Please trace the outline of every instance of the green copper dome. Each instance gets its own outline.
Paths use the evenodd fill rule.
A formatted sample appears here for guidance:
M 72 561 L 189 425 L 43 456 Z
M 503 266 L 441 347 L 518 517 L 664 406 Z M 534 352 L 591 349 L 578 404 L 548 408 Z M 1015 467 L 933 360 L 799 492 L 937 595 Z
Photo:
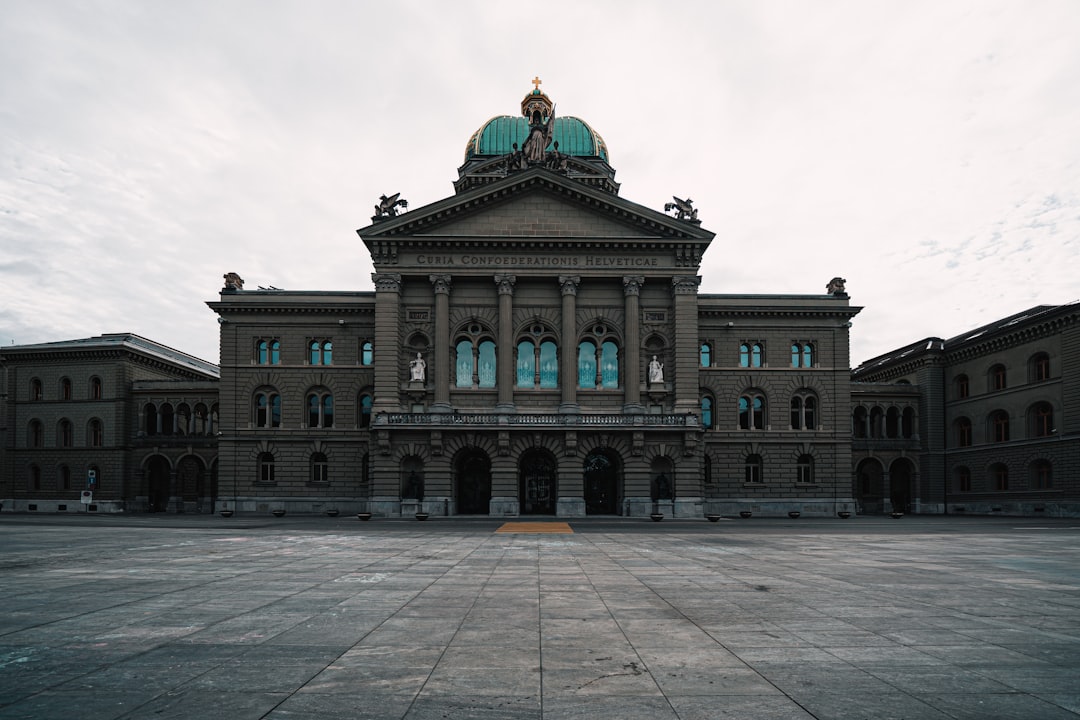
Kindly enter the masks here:
M 482 125 L 468 141 L 465 153 L 465 162 L 477 156 L 500 156 L 513 152 L 515 143 L 521 148 L 529 133 L 529 120 L 521 115 L 517 117 L 504 115 L 492 118 Z M 553 146 L 557 142 L 559 152 L 565 155 L 580 157 L 598 157 L 609 163 L 607 146 L 601 136 L 586 123 L 578 118 L 556 116 L 553 121 L 554 127 L 552 132 Z

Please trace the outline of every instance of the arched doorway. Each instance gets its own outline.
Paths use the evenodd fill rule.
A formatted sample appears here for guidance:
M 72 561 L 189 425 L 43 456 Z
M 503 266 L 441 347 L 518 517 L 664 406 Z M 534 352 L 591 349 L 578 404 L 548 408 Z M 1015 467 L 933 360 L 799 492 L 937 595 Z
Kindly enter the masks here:
M 469 449 L 461 452 L 455 462 L 455 480 L 456 504 L 458 514 L 490 514 L 491 480 L 490 461 L 486 453 L 477 449 Z
M 186 456 L 180 460 L 177 466 L 177 493 L 181 498 L 184 504 L 184 511 L 190 511 L 201 512 L 201 502 L 205 494 L 203 466 L 200 460 L 193 456 Z
M 557 490 L 557 461 L 551 453 L 543 449 L 535 448 L 524 452 L 519 462 L 519 485 L 520 513 L 524 515 L 552 515 L 556 514 Z
M 883 481 L 883 469 L 879 461 L 875 459 L 864 459 L 857 465 L 854 493 L 860 512 L 867 514 L 876 514 L 884 512 Z
M 889 470 L 890 484 L 890 492 L 893 511 L 908 512 L 912 509 L 912 504 L 914 496 L 914 474 L 911 462 L 905 458 L 899 458 L 892 463 Z
M 157 455 L 148 460 L 146 474 L 148 485 L 148 511 L 153 512 L 167 512 L 170 495 L 170 465 L 164 457 Z
M 586 458 L 583 465 L 586 514 L 618 514 L 619 502 L 619 491 L 621 487 L 621 469 L 618 457 L 608 449 L 599 449 L 591 452 Z

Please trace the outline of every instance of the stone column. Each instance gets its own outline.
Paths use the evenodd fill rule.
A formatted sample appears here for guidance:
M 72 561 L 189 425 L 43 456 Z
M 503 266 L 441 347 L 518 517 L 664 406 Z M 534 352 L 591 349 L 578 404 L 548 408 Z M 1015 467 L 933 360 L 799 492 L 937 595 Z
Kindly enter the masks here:
M 675 310 L 674 380 L 675 401 L 673 410 L 677 413 L 696 413 L 700 411 L 699 400 L 698 351 L 700 347 L 698 325 L 697 293 L 701 277 L 691 276 L 673 276 L 672 281 Z
M 400 412 L 399 374 L 400 370 L 399 306 L 402 275 L 394 273 L 373 273 L 371 277 L 376 287 L 374 356 L 374 394 L 372 412 Z
M 559 276 L 562 298 L 562 351 L 560 369 L 562 394 L 559 413 L 575 414 L 579 412 L 579 407 L 576 401 L 576 390 L 578 382 L 577 363 L 576 300 L 576 295 L 580 281 L 580 276 Z
M 494 275 L 494 281 L 497 286 L 499 307 L 498 327 L 497 373 L 498 399 L 495 409 L 496 413 L 511 413 L 515 411 L 513 396 L 515 374 L 514 359 L 513 306 L 513 295 L 516 276 L 507 274 Z
M 434 364 L 428 366 L 429 372 L 433 370 L 435 387 L 433 404 L 431 410 L 436 413 L 448 413 L 452 411 L 449 399 L 450 378 L 451 372 L 449 326 L 449 296 L 451 285 L 451 276 L 447 274 L 433 274 L 428 277 L 433 286 L 435 298 L 435 335 Z
M 644 276 L 624 276 L 623 281 L 624 290 L 625 320 L 624 334 L 625 340 L 624 386 L 624 413 L 641 413 L 645 410 L 640 401 L 640 306 L 639 299 L 641 287 L 644 282 Z

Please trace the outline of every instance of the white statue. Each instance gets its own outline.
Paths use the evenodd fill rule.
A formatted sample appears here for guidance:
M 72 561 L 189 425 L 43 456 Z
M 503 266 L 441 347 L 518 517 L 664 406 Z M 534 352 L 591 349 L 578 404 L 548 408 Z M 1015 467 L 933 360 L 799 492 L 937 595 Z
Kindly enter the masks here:
M 409 362 L 410 372 L 410 381 L 425 381 L 425 376 L 426 364 L 422 357 L 422 353 L 418 352 L 415 359 Z
M 664 383 L 663 367 L 663 363 L 659 362 L 656 355 L 654 355 L 648 367 L 648 379 L 650 384 L 659 383 Z

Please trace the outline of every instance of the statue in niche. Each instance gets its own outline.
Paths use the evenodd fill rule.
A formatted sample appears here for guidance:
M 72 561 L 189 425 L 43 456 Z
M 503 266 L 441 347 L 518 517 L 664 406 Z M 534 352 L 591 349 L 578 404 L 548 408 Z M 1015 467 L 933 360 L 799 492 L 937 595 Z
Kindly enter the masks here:
M 424 482 L 415 471 L 411 471 L 406 483 L 403 494 L 403 499 L 414 499 L 418 501 L 423 501 L 424 493 Z
M 414 382 L 418 381 L 422 383 L 425 379 L 426 373 L 426 363 L 423 358 L 421 353 L 417 351 L 416 358 L 409 362 L 410 374 L 410 381 Z
M 671 484 L 665 473 L 661 473 L 655 480 L 654 493 L 654 501 L 665 500 L 669 500 L 673 499 Z
M 653 355 L 652 359 L 648 366 L 648 379 L 650 384 L 658 384 L 664 382 L 663 364 L 658 359 L 656 355 Z

